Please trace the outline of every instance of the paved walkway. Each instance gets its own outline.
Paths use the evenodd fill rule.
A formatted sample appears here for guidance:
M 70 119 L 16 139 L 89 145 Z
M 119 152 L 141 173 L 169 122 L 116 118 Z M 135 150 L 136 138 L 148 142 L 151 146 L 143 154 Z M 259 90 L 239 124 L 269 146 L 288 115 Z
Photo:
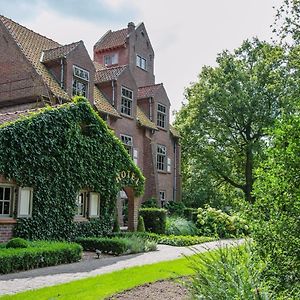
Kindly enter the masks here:
M 99 259 L 82 260 L 82 261 L 75 263 L 44 268 L 4 275 L 0 275 L 0 295 L 18 293 L 23 291 L 41 288 L 46 286 L 50 286 L 94 276 L 101 274 L 108 273 L 126 268 L 170 260 L 182 257 L 184 255 L 191 255 L 195 253 L 188 247 L 176 247 L 164 245 L 158 245 L 158 251 L 151 252 L 117 257 L 107 257 Z M 235 245 L 243 243 L 243 240 L 224 240 L 205 243 L 193 246 L 193 249 L 199 252 L 203 252 L 228 245 Z

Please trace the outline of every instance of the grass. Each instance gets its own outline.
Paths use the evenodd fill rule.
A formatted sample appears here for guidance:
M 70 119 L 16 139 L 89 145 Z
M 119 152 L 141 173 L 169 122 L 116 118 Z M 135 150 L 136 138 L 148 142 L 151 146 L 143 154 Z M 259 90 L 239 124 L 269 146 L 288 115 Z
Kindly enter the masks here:
M 103 299 L 106 297 L 143 284 L 157 281 L 157 280 L 174 278 L 191 275 L 193 271 L 190 267 L 190 262 L 185 258 L 181 258 L 175 260 L 163 262 L 137 267 L 125 269 L 111 273 L 59 285 L 21 293 L 13 295 L 7 295 L 0 298 L 2 300 L 9 299 L 24 300 L 28 299 L 33 300 L 56 300 L 67 299 L 74 300 L 78 299 L 82 300 L 97 299 Z M 208 253 L 203 253 L 204 257 Z

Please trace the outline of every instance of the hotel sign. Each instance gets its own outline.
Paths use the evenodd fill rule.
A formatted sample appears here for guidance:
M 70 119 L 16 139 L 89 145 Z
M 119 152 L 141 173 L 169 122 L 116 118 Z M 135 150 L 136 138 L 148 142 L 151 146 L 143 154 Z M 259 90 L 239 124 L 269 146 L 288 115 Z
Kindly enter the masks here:
M 127 170 L 129 171 L 122 171 L 117 175 L 116 179 L 117 183 L 121 182 L 123 180 L 127 179 L 131 180 L 137 185 L 139 182 L 139 178 L 137 178 L 135 173 L 131 171 Z

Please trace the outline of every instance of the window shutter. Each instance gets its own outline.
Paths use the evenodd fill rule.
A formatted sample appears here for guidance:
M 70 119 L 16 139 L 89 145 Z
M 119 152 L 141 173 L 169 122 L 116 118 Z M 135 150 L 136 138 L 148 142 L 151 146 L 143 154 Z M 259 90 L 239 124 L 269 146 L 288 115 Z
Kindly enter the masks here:
M 138 150 L 137 149 L 133 149 L 133 160 L 136 165 L 138 164 Z
M 167 160 L 167 172 L 170 173 L 171 173 L 171 160 L 169 157 Z
M 30 217 L 32 212 L 32 200 L 33 192 L 32 188 L 24 187 L 26 188 L 19 188 L 19 194 L 18 213 L 18 217 Z
M 101 194 L 92 192 L 90 193 L 89 202 L 89 217 L 98 217 L 100 214 L 100 195 Z

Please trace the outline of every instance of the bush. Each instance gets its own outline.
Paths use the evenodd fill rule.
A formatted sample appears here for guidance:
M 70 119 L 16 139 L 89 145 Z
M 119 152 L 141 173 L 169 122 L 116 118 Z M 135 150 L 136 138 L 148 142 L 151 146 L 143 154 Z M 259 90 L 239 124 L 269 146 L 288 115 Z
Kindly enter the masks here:
M 245 221 L 241 218 L 236 215 L 231 216 L 219 210 L 207 206 L 205 209 L 199 208 L 197 217 L 198 219 L 196 224 L 199 230 L 199 234 L 209 236 L 217 236 L 221 238 L 234 237 L 250 233 L 249 232 L 249 228 Z
M 140 209 L 140 215 L 143 217 L 146 231 L 147 231 L 160 234 L 164 234 L 166 229 L 166 211 L 165 209 L 151 208 L 144 208 Z
M 87 251 L 94 251 L 97 249 L 101 251 L 103 253 L 115 255 L 119 255 L 124 254 L 127 250 L 128 249 L 126 241 L 120 238 L 95 238 L 89 237 L 91 238 L 77 238 L 76 242 L 82 245 L 83 249 Z
M 155 198 L 151 198 L 141 204 L 141 207 L 144 208 L 158 208 L 157 202 Z
M 185 218 L 190 221 L 192 221 L 196 223 L 197 219 L 198 210 L 194 208 L 184 208 L 183 213 L 184 218 Z
M 254 300 L 263 300 L 274 299 L 267 290 L 267 289 L 261 282 L 261 268 L 264 267 L 262 263 L 258 264 L 253 263 L 251 257 L 251 253 L 248 246 L 244 247 L 230 248 L 221 248 L 216 251 L 210 252 L 206 255 L 199 253 L 198 255 L 186 258 L 191 262 L 191 267 L 195 273 L 192 277 L 192 280 L 187 284 L 191 292 L 194 299 L 216 299 L 229 300 L 233 299 Z
M 41 241 L 39 242 L 30 242 L 28 248 L 0 248 L 0 273 L 3 274 L 19 271 L 61 264 L 75 262 L 81 260 L 82 251 L 82 247 L 79 245 L 74 243 L 50 242 Z
M 185 207 L 184 203 L 182 202 L 168 201 L 170 202 L 167 202 L 164 208 L 168 210 L 169 215 L 174 216 L 183 216 L 183 214 Z
M 139 216 L 137 228 L 137 232 L 145 232 L 145 229 L 144 220 L 142 216 Z
M 164 232 L 168 235 L 197 235 L 198 230 L 197 229 L 196 225 L 192 222 L 180 217 L 168 217 L 166 220 L 166 232 Z
M 163 244 L 173 246 L 183 247 L 184 246 L 190 246 L 207 242 L 214 240 L 212 237 L 208 237 L 188 236 L 184 236 L 166 235 L 158 235 L 152 237 L 157 239 L 158 244 Z
M 29 245 L 29 243 L 25 240 L 21 238 L 15 238 L 11 239 L 6 245 L 6 248 L 27 248 Z
M 120 228 L 119 223 L 117 217 L 114 219 L 114 222 L 112 232 L 120 232 L 121 231 Z

